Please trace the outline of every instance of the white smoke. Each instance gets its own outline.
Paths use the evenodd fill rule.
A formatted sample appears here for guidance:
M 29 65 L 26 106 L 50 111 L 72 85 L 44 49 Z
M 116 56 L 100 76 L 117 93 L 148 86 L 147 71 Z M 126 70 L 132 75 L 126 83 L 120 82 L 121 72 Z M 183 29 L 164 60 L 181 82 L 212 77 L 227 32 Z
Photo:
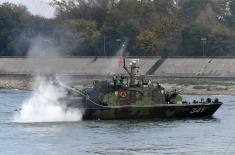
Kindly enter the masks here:
M 77 121 L 81 120 L 82 116 L 81 110 L 77 109 L 67 108 L 65 101 L 61 100 L 67 95 L 65 88 L 59 85 L 59 80 L 54 78 L 56 74 L 60 73 L 60 69 L 63 65 L 62 61 L 58 61 L 60 58 L 60 47 L 56 47 L 51 39 L 47 37 L 43 36 L 39 36 L 32 39 L 30 49 L 28 53 L 28 62 L 34 71 L 33 90 L 32 95 L 22 103 L 21 109 L 14 117 L 14 122 L 47 122 L 70 121 Z
M 60 99 L 66 96 L 66 92 L 63 88 L 58 86 L 54 84 L 54 81 L 48 81 L 46 78 L 42 77 L 38 77 L 35 82 L 35 88 L 32 94 L 32 96 L 24 101 L 22 107 L 20 111 L 16 116 L 15 114 L 14 121 L 17 122 L 48 122 L 69 121 L 77 121 L 81 120 L 82 116 L 82 112 L 78 109 L 67 108 L 65 103 L 62 101 L 60 101 Z

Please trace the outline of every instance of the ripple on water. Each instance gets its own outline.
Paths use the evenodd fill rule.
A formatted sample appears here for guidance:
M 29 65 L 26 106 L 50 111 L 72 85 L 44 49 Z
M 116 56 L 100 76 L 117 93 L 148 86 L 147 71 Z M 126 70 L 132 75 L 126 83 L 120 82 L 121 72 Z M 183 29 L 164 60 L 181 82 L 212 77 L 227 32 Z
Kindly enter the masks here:
M 235 97 L 231 96 L 219 96 L 220 100 L 224 101 L 224 103 L 211 119 L 192 119 L 170 120 L 163 120 L 155 119 L 151 120 L 111 121 L 92 121 L 70 122 L 35 123 L 19 123 L 11 122 L 16 109 L 20 107 L 24 99 L 29 96 L 29 92 L 20 91 L 14 92 L 9 91 L 0 92 L 1 99 L 0 104 L 0 155 L 5 154 L 11 155 L 18 154 L 33 154 L 42 155 L 51 154 L 49 155 L 66 154 L 74 155 L 81 154 L 85 155 L 100 154 L 108 154 L 112 155 L 125 154 L 135 155 L 164 154 L 235 154 L 235 125 L 234 121 L 235 115 Z M 195 96 L 184 96 L 187 98 L 194 98 Z M 196 97 L 200 99 L 201 95 Z

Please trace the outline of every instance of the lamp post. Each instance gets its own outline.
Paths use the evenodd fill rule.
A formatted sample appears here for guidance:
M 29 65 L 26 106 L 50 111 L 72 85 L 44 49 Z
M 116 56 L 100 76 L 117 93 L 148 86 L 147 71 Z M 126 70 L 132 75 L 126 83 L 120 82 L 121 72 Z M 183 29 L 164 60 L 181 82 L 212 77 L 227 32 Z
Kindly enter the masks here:
M 206 45 L 207 38 L 201 38 L 203 49 L 203 54 L 202 52 L 204 58 L 205 55 L 205 43 Z
M 118 38 L 116 39 L 115 40 L 117 46 L 118 44 L 118 48 L 120 48 L 120 44 L 121 46 L 122 40 Z
M 103 41 L 103 50 L 104 54 L 103 52 L 104 56 L 106 56 L 106 37 L 104 32 Z

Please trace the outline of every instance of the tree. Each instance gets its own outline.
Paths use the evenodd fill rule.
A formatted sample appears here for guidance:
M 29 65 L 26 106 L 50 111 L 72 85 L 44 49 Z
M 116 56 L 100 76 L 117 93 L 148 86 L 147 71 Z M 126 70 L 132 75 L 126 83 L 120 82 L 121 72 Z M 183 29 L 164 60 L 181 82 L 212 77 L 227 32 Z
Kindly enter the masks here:
M 83 55 L 102 55 L 100 47 L 100 40 L 101 34 L 99 30 L 97 28 L 96 22 L 93 21 L 81 20 L 79 21 L 78 22 L 78 26 L 77 24 L 78 31 L 80 43 L 77 49 L 73 52 L 74 54 Z M 77 53 L 78 52 L 80 53 Z
M 70 19 L 70 20 L 63 21 L 62 23 L 58 23 L 58 25 L 54 31 L 53 38 L 58 41 L 56 41 L 58 45 L 62 48 L 61 51 L 64 51 L 63 54 L 68 55 L 87 55 L 85 56 L 94 55 L 101 55 L 101 51 L 99 47 L 99 43 L 101 35 L 97 28 L 96 22 L 92 21 L 88 21 L 83 19 L 79 20 L 74 20 Z
M 163 55 L 167 55 L 176 52 L 176 50 L 178 47 L 178 46 L 180 39 L 177 38 L 180 38 L 180 26 L 179 22 L 176 18 L 168 16 L 155 16 L 151 22 L 150 26 L 149 26 L 151 31 L 155 32 L 155 33 L 164 45 L 163 47 L 164 51 L 161 51 L 160 50 L 162 56 Z M 162 53 L 163 52 L 164 52 L 165 51 L 171 51 L 167 53 L 166 54 Z
M 179 11 L 179 18 L 180 18 L 182 22 L 187 23 L 185 24 L 193 22 L 196 17 L 200 14 L 201 10 L 204 10 L 205 6 L 206 8 L 207 6 L 210 2 L 210 0 L 181 0 L 179 3 L 180 10 Z
M 235 46 L 234 44 L 235 36 L 234 34 L 230 34 L 223 32 L 216 32 L 214 33 L 213 33 L 208 36 L 207 47 L 207 55 L 210 56 L 228 56 L 235 55 L 235 50 L 234 52 Z
M 61 48 L 61 55 L 104 55 L 103 51 L 106 50 L 106 55 L 115 55 L 118 50 L 122 45 L 123 42 L 128 40 L 126 51 L 131 55 L 159 55 L 163 56 L 172 55 L 179 55 L 198 56 L 202 55 L 202 43 L 201 38 L 207 37 L 206 48 L 206 55 L 235 55 L 233 51 L 234 47 L 235 25 L 235 0 L 53 0 L 53 5 L 57 11 L 55 19 L 46 19 L 42 17 L 31 15 L 24 6 L 11 4 L 7 3 L 0 5 L 0 55 L 7 56 L 26 55 L 30 45 L 30 40 L 36 36 L 44 36 L 50 39 L 52 43 Z
M 3 3 L 0 7 L 0 55 L 5 56 L 25 55 L 28 47 L 27 40 L 22 41 L 22 37 L 27 35 L 27 31 L 31 22 L 31 16 L 29 12 L 27 11 L 26 7 L 20 5 L 16 5 L 8 3 Z
M 229 27 L 231 27 L 235 32 L 235 1 L 233 0 L 231 2 L 230 0 L 229 7 L 230 10 L 229 10 L 231 14 L 232 15 L 226 16 L 226 21 Z
M 128 51 L 132 51 L 133 43 L 135 39 L 136 35 L 138 31 L 138 24 L 135 23 L 137 22 L 133 19 L 128 18 L 127 16 L 121 13 L 120 14 L 118 10 L 114 10 L 110 12 L 106 18 L 106 20 L 102 28 L 102 34 L 105 35 L 106 39 L 106 43 L 107 53 L 109 55 L 115 55 L 115 54 L 118 50 L 123 42 L 126 40 L 128 40 L 128 45 L 127 49 Z
M 131 54 L 136 55 L 147 56 L 151 55 L 153 56 L 155 55 L 159 55 L 160 52 L 163 46 L 163 42 L 161 42 L 154 32 L 149 30 L 145 30 L 145 31 L 138 33 L 140 34 L 136 37 L 135 52 Z
M 178 53 L 179 55 L 188 56 L 202 56 L 203 54 L 203 50 L 201 38 L 208 38 L 208 37 L 211 32 L 211 30 L 206 27 L 200 26 L 202 25 L 195 24 L 193 25 L 191 25 L 183 30 L 181 34 L 182 36 L 182 40 L 180 48 L 178 49 Z
M 103 24 L 105 20 L 109 8 L 114 4 L 114 0 L 108 0 L 110 1 L 104 0 L 75 0 L 69 1 L 65 0 L 57 1 L 59 0 L 54 0 L 53 2 L 53 6 L 55 6 L 57 11 L 57 16 L 56 14 L 57 19 L 61 20 L 72 19 L 83 19 L 93 21 L 95 21 L 98 27 L 100 28 Z

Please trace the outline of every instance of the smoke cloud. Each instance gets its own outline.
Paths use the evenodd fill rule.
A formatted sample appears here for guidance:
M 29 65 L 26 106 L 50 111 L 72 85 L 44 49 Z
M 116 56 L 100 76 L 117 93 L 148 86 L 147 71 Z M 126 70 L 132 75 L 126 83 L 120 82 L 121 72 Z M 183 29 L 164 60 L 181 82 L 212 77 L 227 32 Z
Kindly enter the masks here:
M 51 122 L 72 121 L 77 121 L 81 120 L 82 116 L 82 112 L 78 109 L 74 109 L 70 108 L 67 107 L 65 102 L 61 101 L 60 99 L 66 96 L 66 91 L 61 87 L 59 87 L 53 84 L 55 82 L 49 80 L 44 77 L 37 77 L 36 81 L 34 83 L 34 90 L 29 98 L 24 101 L 20 112 L 14 117 L 14 121 L 17 122 L 29 123 L 30 122 Z
M 56 78 L 56 74 L 60 74 L 60 69 L 63 64 L 63 61 L 57 61 L 62 58 L 60 58 L 61 48 L 55 45 L 52 39 L 48 37 L 42 36 L 37 36 L 31 40 L 31 44 L 30 49 L 28 53 L 28 62 L 30 67 L 31 65 L 34 71 L 33 90 L 32 95 L 22 103 L 21 111 L 14 116 L 14 122 L 46 122 L 69 121 L 77 121 L 81 120 L 82 116 L 82 111 L 78 109 L 73 109 L 66 106 L 66 101 L 62 100 L 67 94 L 66 88 L 65 88 L 58 84 L 63 82 Z

